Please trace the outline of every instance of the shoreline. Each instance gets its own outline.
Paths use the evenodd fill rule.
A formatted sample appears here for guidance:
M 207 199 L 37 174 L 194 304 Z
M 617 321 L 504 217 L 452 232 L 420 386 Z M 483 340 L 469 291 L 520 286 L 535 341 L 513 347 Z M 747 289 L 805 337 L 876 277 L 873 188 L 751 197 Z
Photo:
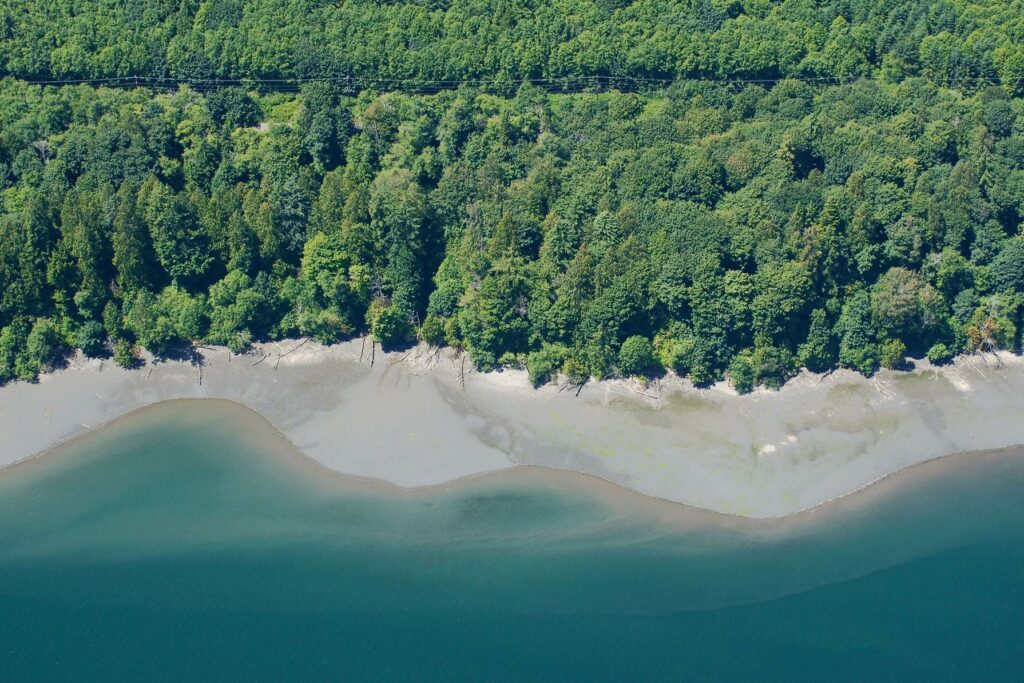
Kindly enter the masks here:
M 38 384 L 13 384 L 0 389 L 0 470 L 44 452 L 143 407 L 174 399 L 217 398 L 235 402 L 259 414 L 308 460 L 357 479 L 379 480 L 409 490 L 446 486 L 520 465 L 578 473 L 662 501 L 738 518 L 768 519 L 786 517 L 859 492 L 909 467 L 957 453 L 997 450 L 1024 444 L 1024 363 L 1008 354 L 982 370 L 979 358 L 963 359 L 952 366 L 878 375 L 870 380 L 843 370 L 826 376 L 800 375 L 775 393 L 763 390 L 742 397 L 721 386 L 698 390 L 674 376 L 642 390 L 636 382 L 616 380 L 587 384 L 577 397 L 552 385 L 533 390 L 522 371 L 480 374 L 470 370 L 460 379 L 458 359 L 449 352 L 418 347 L 406 352 L 378 354 L 373 367 L 360 357 L 360 340 L 328 347 L 292 340 L 259 346 L 250 356 L 230 356 L 225 348 L 200 349 L 201 366 L 185 361 L 161 361 L 125 372 L 108 361 L 74 359 L 67 368 L 42 376 Z
M 1024 445 L 990 450 L 958 452 L 930 459 L 893 472 L 860 487 L 811 507 L 776 517 L 751 517 L 715 511 L 640 493 L 594 474 L 537 465 L 513 465 L 504 469 L 467 475 L 446 482 L 407 487 L 379 478 L 354 475 L 332 469 L 305 454 L 266 418 L 244 405 L 227 399 L 169 399 L 140 407 L 20 461 L 0 467 L 0 479 L 30 467 L 43 472 L 52 460 L 59 461 L 88 440 L 106 437 L 120 426 L 138 427 L 137 422 L 161 412 L 179 408 L 187 412 L 198 404 L 213 404 L 209 413 L 223 412 L 225 419 L 255 420 L 254 430 L 240 433 L 237 438 L 251 441 L 256 452 L 275 460 L 285 468 L 308 474 L 307 486 L 342 487 L 361 494 L 417 499 L 513 486 L 556 488 L 564 492 L 584 494 L 612 509 L 671 523 L 673 528 L 713 527 L 764 533 L 796 531 L 824 518 L 861 511 L 873 504 L 890 500 L 908 487 L 919 486 L 969 467 L 991 466 L 994 462 L 1024 457 Z M 254 433 L 266 430 L 269 439 Z

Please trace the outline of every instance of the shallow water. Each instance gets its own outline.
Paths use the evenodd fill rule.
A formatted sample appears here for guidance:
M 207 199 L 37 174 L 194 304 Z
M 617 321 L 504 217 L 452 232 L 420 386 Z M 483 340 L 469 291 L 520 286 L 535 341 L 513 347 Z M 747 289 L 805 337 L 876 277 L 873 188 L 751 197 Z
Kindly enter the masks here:
M 303 459 L 260 418 L 238 405 L 215 401 L 181 401 L 146 409 L 0 475 L 0 680 L 220 678 L 234 680 L 297 678 L 589 680 L 670 678 L 799 680 L 891 678 L 1021 680 L 1024 670 L 1024 456 L 1018 453 L 963 456 L 955 464 L 904 475 L 817 511 L 778 521 L 744 521 L 649 501 L 582 477 L 524 469 L 413 494 L 354 482 Z

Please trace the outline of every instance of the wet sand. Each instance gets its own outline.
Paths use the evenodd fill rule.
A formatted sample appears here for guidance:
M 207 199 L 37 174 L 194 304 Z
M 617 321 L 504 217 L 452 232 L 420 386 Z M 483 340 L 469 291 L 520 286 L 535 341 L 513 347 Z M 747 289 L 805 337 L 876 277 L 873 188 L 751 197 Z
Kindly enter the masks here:
M 624 381 L 589 383 L 579 394 L 553 386 L 532 390 L 523 372 L 474 373 L 455 355 L 420 348 L 396 354 L 371 353 L 358 341 L 325 348 L 311 342 L 291 341 L 260 346 L 247 356 L 231 356 L 226 349 L 202 349 L 199 364 L 181 361 L 151 363 L 127 372 L 107 361 L 75 359 L 69 367 L 43 376 L 37 384 L 14 383 L 0 390 L 0 466 L 18 462 L 142 406 L 180 398 L 219 398 L 241 403 L 263 416 L 306 457 L 337 472 L 408 488 L 441 486 L 456 480 L 523 465 L 511 477 L 561 478 L 554 470 L 582 473 L 655 498 L 727 515 L 760 518 L 778 517 L 813 508 L 917 464 L 959 452 L 1002 449 L 1024 444 L 1024 365 L 1014 356 L 962 359 L 954 366 L 880 375 L 870 380 L 845 372 L 796 378 L 778 392 L 760 391 L 741 397 L 720 386 L 701 391 L 676 378 L 645 387 Z

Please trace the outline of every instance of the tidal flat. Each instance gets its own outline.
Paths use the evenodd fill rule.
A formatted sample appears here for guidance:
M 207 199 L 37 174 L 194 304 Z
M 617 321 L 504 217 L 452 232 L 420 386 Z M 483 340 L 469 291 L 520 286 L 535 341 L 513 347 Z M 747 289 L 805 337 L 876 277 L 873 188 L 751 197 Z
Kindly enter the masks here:
M 42 376 L 37 384 L 15 383 L 0 389 L 0 466 L 18 462 L 140 407 L 171 399 L 216 398 L 239 402 L 262 415 L 308 457 L 339 473 L 385 481 L 406 488 L 434 486 L 476 475 L 528 465 L 588 474 L 646 495 L 720 513 L 756 518 L 779 517 L 814 508 L 914 465 L 959 452 L 998 449 L 1024 444 L 1024 363 L 1008 354 L 963 358 L 951 366 L 898 373 L 883 371 L 870 380 L 848 371 L 796 377 L 777 392 L 762 390 L 741 397 L 721 386 L 700 390 L 675 377 L 647 385 L 623 381 L 592 382 L 578 391 L 554 384 L 533 390 L 523 372 L 474 373 L 456 353 L 419 348 L 385 354 L 358 340 L 328 347 L 298 340 L 259 346 L 241 357 L 221 348 L 203 348 L 190 360 L 151 360 L 142 368 L 126 371 L 107 361 L 76 358 L 64 369 Z

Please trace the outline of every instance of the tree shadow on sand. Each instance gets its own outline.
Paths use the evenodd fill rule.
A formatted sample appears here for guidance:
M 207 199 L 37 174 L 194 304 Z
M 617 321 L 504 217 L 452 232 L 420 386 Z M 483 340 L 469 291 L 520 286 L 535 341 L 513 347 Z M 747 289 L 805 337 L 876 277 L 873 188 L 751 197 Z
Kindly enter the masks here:
M 193 343 L 185 342 L 172 345 L 163 350 L 158 354 L 154 354 L 153 362 L 157 363 L 173 361 L 178 362 L 189 362 L 189 364 L 196 367 L 202 366 L 206 363 L 203 356 L 199 351 L 199 347 Z

